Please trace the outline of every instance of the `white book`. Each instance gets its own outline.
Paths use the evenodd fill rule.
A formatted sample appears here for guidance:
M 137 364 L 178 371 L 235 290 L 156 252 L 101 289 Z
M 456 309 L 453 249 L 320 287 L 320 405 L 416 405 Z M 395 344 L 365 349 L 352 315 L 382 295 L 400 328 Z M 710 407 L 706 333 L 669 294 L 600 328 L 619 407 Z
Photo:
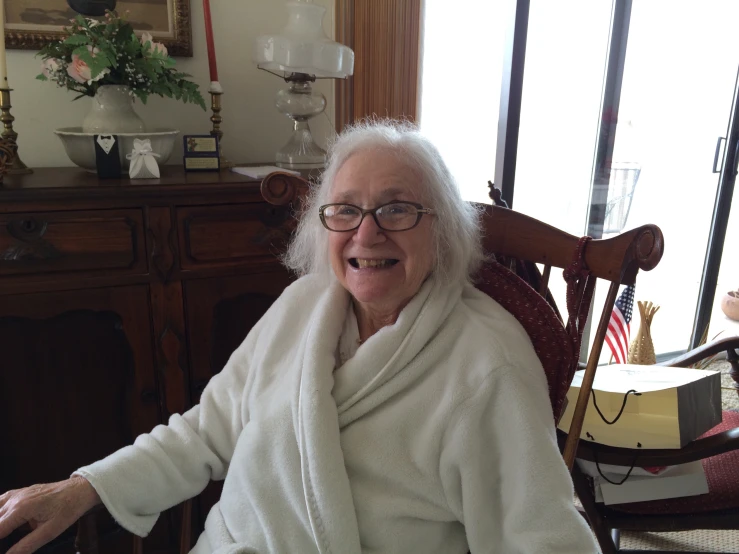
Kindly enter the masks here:
M 594 477 L 594 484 L 596 488 L 596 500 L 608 505 L 646 501 L 699 495 L 708 493 L 708 485 L 701 461 L 697 461 L 670 467 L 669 471 L 657 476 L 631 475 L 621 486 L 610 483 L 600 476 Z M 603 473 L 610 481 L 619 482 L 623 480 L 623 475 Z M 598 497 L 603 497 L 600 501 Z
M 284 172 L 299 176 L 300 172 L 269 165 L 265 166 L 234 167 L 233 166 L 232 171 L 241 174 L 257 179 L 261 179 L 274 172 Z
M 591 477 L 595 478 L 600 476 L 600 472 L 607 474 L 614 474 L 614 476 L 621 476 L 617 480 L 622 480 L 625 475 L 651 477 L 657 477 L 662 476 L 680 466 L 666 466 L 655 468 L 646 469 L 638 466 L 632 469 L 628 466 L 613 465 L 601 463 L 597 464 L 593 462 L 577 458 L 576 461 L 582 472 Z M 609 476 L 612 480 L 616 480 L 612 478 Z

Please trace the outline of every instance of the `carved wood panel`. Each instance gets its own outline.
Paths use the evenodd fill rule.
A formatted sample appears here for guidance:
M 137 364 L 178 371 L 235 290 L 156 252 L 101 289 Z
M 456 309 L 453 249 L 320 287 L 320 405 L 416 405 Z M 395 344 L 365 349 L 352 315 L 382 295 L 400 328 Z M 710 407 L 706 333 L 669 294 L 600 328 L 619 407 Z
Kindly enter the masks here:
M 3 354 L 0 369 L 0 415 L 4 423 L 0 427 L 0 491 L 64 479 L 79 467 L 93 462 L 132 442 L 137 435 L 150 430 L 161 421 L 155 377 L 148 310 L 148 291 L 146 285 L 106 289 L 7 296 L 0 296 L 0 350 Z M 169 520 L 164 518 L 150 541 L 160 547 L 170 547 Z M 101 541 L 114 540 L 105 552 L 117 552 L 121 542 L 109 534 L 117 529 L 109 518 L 101 526 Z M 69 536 L 60 538 L 60 552 L 74 552 Z
M 174 413 L 183 413 L 189 406 L 189 394 L 184 312 L 182 296 L 182 285 L 180 281 L 171 281 L 175 266 L 177 253 L 176 240 L 176 229 L 172 222 L 170 207 L 156 207 L 147 210 L 146 215 L 148 250 L 150 254 L 150 264 L 157 278 L 151 282 L 150 289 L 157 374 L 160 384 L 160 399 L 162 414 L 165 420 Z
M 290 236 L 294 223 L 289 208 L 273 206 L 263 203 L 202 207 L 190 207 L 178 209 L 178 223 L 180 234 L 181 263 L 183 269 L 193 269 L 205 265 L 225 265 L 238 263 L 265 264 L 274 264 L 276 253 L 283 250 Z
M 231 354 L 241 343 L 252 328 L 291 281 L 291 277 L 286 270 L 281 269 L 272 272 L 234 277 L 193 280 L 185 283 L 185 293 L 191 368 L 191 394 L 193 403 L 197 403 L 202 392 L 210 378 L 221 370 Z M 202 532 L 207 513 L 220 496 L 222 483 L 211 483 L 200 496 L 196 505 L 197 518 L 196 533 Z
M 44 272 L 54 272 L 115 269 L 130 273 L 146 273 L 146 260 L 144 254 L 142 215 L 140 210 L 118 210 L 110 211 L 68 212 L 24 214 L 10 214 L 0 216 L 0 275 L 11 275 Z

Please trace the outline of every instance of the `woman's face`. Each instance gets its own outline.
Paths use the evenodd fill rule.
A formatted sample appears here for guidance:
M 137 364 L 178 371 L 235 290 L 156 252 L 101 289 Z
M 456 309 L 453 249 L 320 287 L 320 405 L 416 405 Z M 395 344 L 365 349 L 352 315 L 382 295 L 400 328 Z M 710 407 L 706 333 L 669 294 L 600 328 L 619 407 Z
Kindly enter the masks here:
M 403 231 L 385 231 L 379 228 L 372 216 L 368 214 L 356 230 L 345 232 L 329 232 L 329 246 L 332 268 L 340 282 L 363 307 L 382 313 L 393 312 L 397 314 L 418 291 L 432 269 L 434 257 L 431 227 L 433 216 L 424 215 L 416 227 Z M 337 173 L 330 196 L 330 203 L 350 203 L 365 209 L 372 209 L 393 201 L 407 201 L 423 204 L 423 208 L 434 208 L 424 203 L 420 175 L 400 160 L 394 152 L 387 149 L 374 149 L 353 154 L 343 165 Z

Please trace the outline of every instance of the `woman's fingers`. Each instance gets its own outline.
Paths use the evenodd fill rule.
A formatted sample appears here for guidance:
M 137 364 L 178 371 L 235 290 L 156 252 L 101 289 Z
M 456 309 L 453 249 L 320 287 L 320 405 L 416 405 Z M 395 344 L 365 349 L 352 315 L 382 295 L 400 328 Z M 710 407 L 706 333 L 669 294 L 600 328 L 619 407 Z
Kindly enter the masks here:
M 5 554 L 30 554 L 60 535 L 69 525 L 59 525 L 52 521 L 41 524 L 33 531 L 24 537 L 9 550 Z
M 3 494 L 0 494 L 0 516 L 2 513 L 2 509 L 10 495 L 16 491 L 11 490 Z
M 0 539 L 7 537 L 13 531 L 25 523 L 25 520 L 20 517 L 17 513 L 6 513 L 0 516 Z
M 0 497 L 0 539 L 7 537 L 12 532 L 27 522 L 20 510 L 14 509 L 16 504 L 12 499 L 18 491 L 10 491 Z

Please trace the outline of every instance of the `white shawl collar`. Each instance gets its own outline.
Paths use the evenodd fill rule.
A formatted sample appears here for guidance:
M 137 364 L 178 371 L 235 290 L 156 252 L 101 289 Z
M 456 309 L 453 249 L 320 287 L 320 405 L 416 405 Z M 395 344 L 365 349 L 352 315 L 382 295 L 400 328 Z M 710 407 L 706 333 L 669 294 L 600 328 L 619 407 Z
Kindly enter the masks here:
M 303 483 L 311 526 L 320 552 L 327 554 L 361 554 L 357 520 L 340 442 L 340 429 L 404 389 L 430 368 L 418 356 L 440 327 L 459 300 L 462 286 L 442 287 L 431 277 L 404 309 L 395 324 L 382 329 L 365 342 L 353 357 L 337 370 L 335 391 L 333 370 L 336 362 L 335 353 L 348 307 L 349 295 L 338 283 L 333 283 L 318 302 L 305 337 L 303 364 L 298 401 L 298 436 Z

